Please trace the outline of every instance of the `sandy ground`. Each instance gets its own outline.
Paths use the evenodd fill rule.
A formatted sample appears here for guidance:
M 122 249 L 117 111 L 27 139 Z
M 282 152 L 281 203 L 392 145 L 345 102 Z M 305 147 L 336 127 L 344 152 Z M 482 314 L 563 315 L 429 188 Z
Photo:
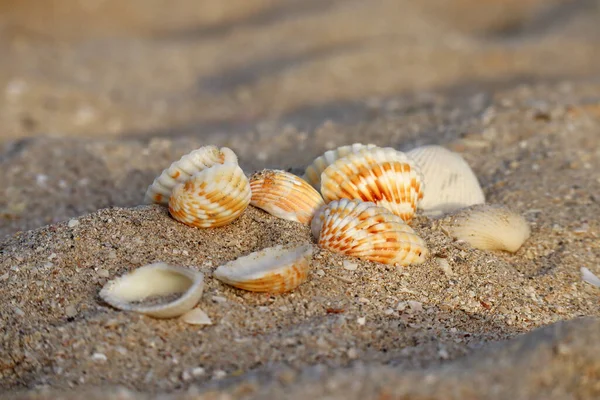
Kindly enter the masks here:
M 600 4 L 596 1 L 469 1 L 230 1 L 179 1 L 176 8 L 165 1 L 79 1 L 54 0 L 41 5 L 33 1 L 0 1 L 0 89 L 0 238 L 0 390 L 5 398 L 147 398 L 160 394 L 165 398 L 302 398 L 459 399 L 482 398 L 600 398 L 599 289 L 581 281 L 579 269 L 584 266 L 600 276 L 599 218 L 600 212 L 600 45 Z M 235 150 L 246 173 L 272 166 L 299 172 L 325 149 L 356 142 L 369 142 L 405 150 L 432 142 L 460 152 L 475 170 L 489 203 L 504 204 L 523 214 L 532 225 L 532 236 L 516 254 L 479 251 L 445 237 L 443 226 L 449 222 L 418 217 L 413 225 L 429 246 L 433 257 L 422 265 L 401 269 L 360 261 L 355 272 L 342 268 L 346 258 L 323 250 L 316 252 L 309 282 L 289 294 L 275 296 L 247 293 L 224 286 L 209 275 L 218 265 L 269 245 L 312 242 L 308 227 L 275 218 L 251 207 L 234 224 L 214 230 L 197 230 L 175 222 L 160 206 L 139 206 L 148 183 L 173 160 L 204 144 L 226 145 Z M 200 329 L 175 320 L 161 321 L 112 309 L 97 297 L 107 279 L 156 260 L 205 271 L 207 287 L 200 304 L 215 324 Z M 441 270 L 437 259 L 446 258 L 452 270 Z

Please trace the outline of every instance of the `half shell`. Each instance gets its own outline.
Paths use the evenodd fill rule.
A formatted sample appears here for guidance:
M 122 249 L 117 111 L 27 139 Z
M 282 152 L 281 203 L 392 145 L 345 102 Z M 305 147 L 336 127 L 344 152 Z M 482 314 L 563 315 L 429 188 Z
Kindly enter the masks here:
M 228 162 L 237 164 L 237 157 L 231 149 L 224 147 L 220 149 L 215 146 L 204 146 L 184 156 L 179 160 L 172 163 L 170 167 L 164 170 L 147 189 L 145 200 L 147 204 L 155 203 L 167 206 L 173 189 L 178 183 L 183 183 L 196 173 L 211 166 Z
M 251 194 L 249 182 L 243 171 L 237 164 L 227 163 L 212 166 L 197 173 L 184 183 L 178 184 L 173 190 L 169 205 L 169 211 L 173 218 L 185 224 L 201 228 L 211 228 L 226 225 L 241 215 L 250 202 Z
M 157 318 L 169 318 L 176 317 L 185 313 L 194 307 L 202 296 L 203 288 L 203 274 L 186 268 L 170 266 L 164 263 L 155 263 L 138 268 L 120 277 L 106 283 L 100 292 L 100 297 L 107 303 L 120 310 L 136 312 Z M 182 293 L 175 300 L 154 304 L 149 303 L 145 304 L 139 302 L 159 296 L 167 296 Z
M 313 249 L 312 245 L 302 245 L 290 248 L 280 245 L 255 252 L 219 267 L 214 271 L 214 277 L 232 286 L 249 291 L 259 292 L 280 293 L 292 290 L 307 280 Z
M 334 162 L 321 175 L 321 192 L 325 201 L 327 202 L 344 198 L 361 200 L 367 202 L 373 202 L 377 205 L 385 208 L 408 222 L 413 218 L 419 201 L 423 196 L 423 177 L 416 163 L 403 153 L 391 148 L 376 148 L 368 150 L 363 150 L 358 153 L 349 155 Z
M 320 194 L 304 180 L 288 172 L 276 170 L 265 170 L 255 173 L 250 179 L 250 185 L 252 193 L 251 205 L 260 208 L 277 217 L 306 224 L 310 223 L 311 219 L 318 208 L 325 204 Z
M 423 210 L 425 215 L 435 216 L 450 212 L 473 205 L 485 203 L 485 197 L 477 178 L 470 167 L 460 154 L 450 151 L 440 146 L 433 145 L 416 148 L 407 153 L 417 162 L 424 176 L 426 186 L 423 198 L 418 207 Z
M 349 154 L 358 152 L 365 149 L 369 149 L 377 147 L 376 145 L 372 144 L 362 145 L 364 144 L 356 143 L 351 145 L 343 146 L 333 150 L 327 151 L 321 156 L 315 159 L 312 164 L 307 167 L 305 173 L 302 178 L 305 180 L 316 189 L 320 189 L 321 181 L 321 174 L 326 168 L 337 160 L 346 156 Z
M 428 254 L 426 243 L 399 217 L 393 214 L 386 209 L 364 201 L 342 199 L 328 204 L 323 213 L 324 217 L 318 243 L 322 247 L 337 252 L 367 260 L 388 264 L 405 266 L 424 262 Z
M 476 205 L 460 211 L 454 215 L 449 217 L 449 223 L 445 224 L 450 235 L 456 239 L 465 241 L 475 248 L 485 250 L 503 250 L 511 252 L 516 252 L 527 239 L 530 235 L 530 228 L 528 222 L 520 215 L 513 212 L 502 206 L 486 205 Z

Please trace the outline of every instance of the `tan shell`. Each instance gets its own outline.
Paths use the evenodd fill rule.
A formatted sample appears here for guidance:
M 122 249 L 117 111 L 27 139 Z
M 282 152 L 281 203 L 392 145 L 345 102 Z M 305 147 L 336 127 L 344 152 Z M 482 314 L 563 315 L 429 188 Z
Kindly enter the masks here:
M 136 312 L 157 318 L 170 318 L 180 316 L 194 307 L 202 296 L 203 288 L 203 274 L 186 268 L 170 266 L 164 263 L 155 263 L 138 268 L 120 277 L 106 283 L 100 292 L 100 296 L 104 301 L 117 309 Z M 175 300 L 154 305 L 138 303 L 154 296 L 167 296 L 178 293 L 183 293 Z
M 414 149 L 407 153 L 411 157 L 417 162 L 423 174 L 426 185 L 423 198 L 418 208 L 423 210 L 425 215 L 437 216 L 473 205 L 485 203 L 485 196 L 477 178 L 470 167 L 460 154 L 450 151 L 440 146 L 424 146 Z
M 337 160 L 346 156 L 349 154 L 358 152 L 365 149 L 369 149 L 377 147 L 376 145 L 372 144 L 362 145 L 364 144 L 356 143 L 351 145 L 343 146 L 333 150 L 327 151 L 321 156 L 315 159 L 312 164 L 307 167 L 305 173 L 302 178 L 319 191 L 321 184 L 321 174 L 326 168 Z
M 250 181 L 250 185 L 252 193 L 251 205 L 260 208 L 277 217 L 288 220 L 299 222 L 305 224 L 309 224 L 316 210 L 324 204 L 322 197 L 316 190 L 305 181 L 298 177 L 288 172 L 276 170 L 264 170 L 251 176 Z
M 290 248 L 279 245 L 262 250 L 228 263 L 217 268 L 214 273 L 214 277 L 232 286 L 249 291 L 259 292 L 280 293 L 292 290 L 307 280 L 313 249 L 312 245 L 302 245 Z
M 387 264 L 404 266 L 424 262 L 428 254 L 426 243 L 400 218 L 387 210 L 372 203 L 355 200 L 342 199 L 328 204 L 323 213 L 324 217 L 318 243 L 321 247 L 351 256 Z
M 226 162 L 237 164 L 237 157 L 233 151 L 226 147 L 219 149 L 215 146 L 204 146 L 184 156 L 179 160 L 172 163 L 170 167 L 164 170 L 147 189 L 145 201 L 148 204 L 154 203 L 164 205 L 168 204 L 173 188 L 178 184 L 184 182 L 197 172 L 217 164 L 222 164 Z
M 175 187 L 169 202 L 169 211 L 173 218 L 185 224 L 201 228 L 211 228 L 226 225 L 241 215 L 250 202 L 251 194 L 249 182 L 242 170 L 237 164 L 226 163 L 216 165 L 198 172 L 187 181 Z
M 363 150 L 355 154 L 351 154 L 334 162 L 322 173 L 321 182 L 321 192 L 326 202 L 344 198 L 361 200 L 367 202 L 373 202 L 377 205 L 385 208 L 408 222 L 413 218 L 419 201 L 423 196 L 423 178 L 416 163 L 403 153 L 391 148 L 375 148 L 368 150 Z
M 503 250 L 511 252 L 516 252 L 527 239 L 530 235 L 530 228 L 528 222 L 520 215 L 513 212 L 502 206 L 488 205 L 476 205 L 460 211 L 448 218 L 449 222 L 445 224 L 450 235 L 456 239 L 465 241 L 475 248 L 485 250 Z

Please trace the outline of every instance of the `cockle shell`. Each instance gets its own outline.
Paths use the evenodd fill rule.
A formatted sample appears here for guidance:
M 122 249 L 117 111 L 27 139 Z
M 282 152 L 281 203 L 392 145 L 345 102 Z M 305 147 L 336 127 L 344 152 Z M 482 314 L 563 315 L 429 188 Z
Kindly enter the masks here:
M 232 286 L 249 291 L 259 292 L 280 293 L 292 290 L 307 280 L 313 249 L 312 245 L 302 245 L 290 248 L 279 245 L 255 252 L 219 267 L 214 271 L 214 277 Z
M 145 200 L 147 204 L 155 203 L 167 206 L 173 189 L 177 184 L 184 182 L 197 172 L 217 164 L 221 164 L 228 162 L 237 164 L 237 157 L 231 149 L 224 147 L 220 149 L 215 146 L 210 145 L 199 148 L 186 155 L 182 156 L 180 160 L 173 162 L 170 167 L 164 170 L 147 189 Z
M 528 222 L 520 215 L 513 212 L 502 206 L 488 205 L 476 205 L 464 209 L 449 217 L 449 223 L 443 224 L 446 227 L 449 234 L 456 239 L 465 241 L 475 248 L 483 250 L 504 250 L 510 252 L 516 252 L 527 239 L 530 235 L 530 228 Z
M 118 309 L 128 311 L 133 311 L 157 318 L 169 318 L 176 317 L 185 313 L 197 304 L 202 295 L 203 289 L 203 274 L 186 268 L 170 266 L 164 263 L 154 263 L 136 269 L 120 277 L 106 283 L 100 292 L 100 296 L 105 302 Z M 155 304 L 144 304 L 140 302 L 155 296 L 166 296 L 179 293 L 183 293 L 177 299 L 165 303 Z
M 385 208 L 397 215 L 407 222 L 413 218 L 419 201 L 423 196 L 424 183 L 423 178 L 416 163 L 403 153 L 391 148 L 366 149 L 337 160 L 323 171 L 321 178 L 321 192 L 326 202 L 343 198 L 352 199 L 357 199 L 367 202 L 373 202 L 377 205 Z
M 425 215 L 437 216 L 473 205 L 485 203 L 485 197 L 477 178 L 470 167 L 460 154 L 450 151 L 440 146 L 433 145 L 416 148 L 407 153 L 417 162 L 424 176 L 426 186 L 423 198 L 418 207 L 423 210 Z
M 235 163 L 225 163 L 212 166 L 197 173 L 184 183 L 178 184 L 173 190 L 169 205 L 169 211 L 173 218 L 185 224 L 201 228 L 211 228 L 226 225 L 241 215 L 250 202 L 251 196 L 250 184 L 242 169 Z
M 251 176 L 250 181 L 250 185 L 252 193 L 251 205 L 260 208 L 277 217 L 288 220 L 299 222 L 305 224 L 309 224 L 316 210 L 325 204 L 320 194 L 304 180 L 288 172 L 277 170 L 264 170 Z
M 351 145 L 343 146 L 333 150 L 327 151 L 321 156 L 315 159 L 312 164 L 307 167 L 302 178 L 305 180 L 316 189 L 319 190 L 321 183 L 321 175 L 324 170 L 335 161 L 352 153 L 356 153 L 361 150 L 374 148 L 378 146 L 371 144 L 365 145 L 358 143 L 356 143 Z
M 319 246 L 337 252 L 367 260 L 388 264 L 405 266 L 424 262 L 428 254 L 426 243 L 399 217 L 393 214 L 383 207 L 379 207 L 372 203 L 355 200 L 342 199 L 328 204 L 323 212 L 324 216 L 318 242 Z

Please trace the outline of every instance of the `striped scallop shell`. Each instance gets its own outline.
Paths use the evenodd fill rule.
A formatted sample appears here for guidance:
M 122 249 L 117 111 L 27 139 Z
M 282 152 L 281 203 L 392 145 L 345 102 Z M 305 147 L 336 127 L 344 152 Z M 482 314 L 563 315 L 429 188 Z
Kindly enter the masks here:
M 450 151 L 440 146 L 424 146 L 414 149 L 407 153 L 418 163 L 427 183 L 422 201 L 419 204 L 419 208 L 423 210 L 425 215 L 435 216 L 473 205 L 485 203 L 485 197 L 477 178 L 470 167 L 460 154 Z
M 155 263 L 138 268 L 120 277 L 106 283 L 100 292 L 100 296 L 103 300 L 117 309 L 136 312 L 157 318 L 171 318 L 184 314 L 195 306 L 202 296 L 204 282 L 202 273 L 185 268 L 170 266 L 164 263 Z M 178 293 L 182 294 L 174 300 L 157 304 L 144 304 L 143 301 L 158 296 L 167 296 Z
M 299 222 L 305 224 L 309 224 L 316 210 L 325 204 L 320 194 L 304 180 L 288 172 L 276 170 L 265 170 L 255 173 L 250 179 L 250 185 L 252 193 L 251 205 L 262 209 L 279 218 Z
M 454 238 L 465 241 L 475 248 L 483 250 L 504 250 L 510 252 L 516 252 L 521 246 L 530 236 L 530 228 L 528 223 L 521 215 L 517 214 L 502 206 L 490 205 L 475 205 L 460 211 L 448 218 L 449 222 L 444 224 L 447 228 L 448 233 Z
M 337 160 L 346 156 L 352 153 L 356 153 L 362 150 L 374 148 L 377 146 L 373 144 L 362 145 L 364 144 L 356 143 L 351 145 L 343 146 L 333 150 L 327 151 L 321 156 L 315 159 L 312 164 L 307 167 L 305 173 L 302 178 L 305 180 L 316 189 L 319 190 L 321 183 L 321 174 L 326 168 Z
M 232 286 L 249 291 L 259 292 L 280 293 L 292 290 L 307 280 L 313 249 L 312 245 L 302 245 L 290 248 L 280 245 L 261 250 L 228 263 L 217 268 L 214 273 L 214 277 Z
M 228 162 L 237 164 L 237 157 L 233 151 L 226 147 L 219 149 L 215 146 L 204 146 L 184 156 L 179 160 L 172 163 L 170 167 L 164 170 L 147 189 L 145 201 L 148 205 L 154 203 L 164 205 L 168 205 L 172 190 L 179 183 L 183 183 L 196 173 L 211 166 Z
M 389 210 L 407 222 L 413 218 L 419 201 L 423 196 L 424 183 L 422 174 L 414 161 L 403 153 L 391 148 L 374 148 L 349 155 L 334 162 L 322 173 L 321 182 L 321 192 L 326 202 L 343 198 L 360 200 L 374 203 Z
M 226 225 L 241 215 L 250 202 L 251 194 L 249 182 L 243 171 L 236 163 L 225 163 L 212 166 L 197 173 L 184 183 L 180 183 L 174 188 L 169 203 L 169 211 L 173 218 L 185 224 L 201 228 L 211 228 Z
M 373 203 L 356 200 L 341 199 L 328 204 L 323 213 L 324 217 L 318 241 L 319 246 L 337 252 L 367 260 L 388 264 L 404 266 L 412 264 L 419 264 L 424 262 L 428 254 L 426 243 L 399 217 L 393 214 L 386 209 L 375 205 Z

